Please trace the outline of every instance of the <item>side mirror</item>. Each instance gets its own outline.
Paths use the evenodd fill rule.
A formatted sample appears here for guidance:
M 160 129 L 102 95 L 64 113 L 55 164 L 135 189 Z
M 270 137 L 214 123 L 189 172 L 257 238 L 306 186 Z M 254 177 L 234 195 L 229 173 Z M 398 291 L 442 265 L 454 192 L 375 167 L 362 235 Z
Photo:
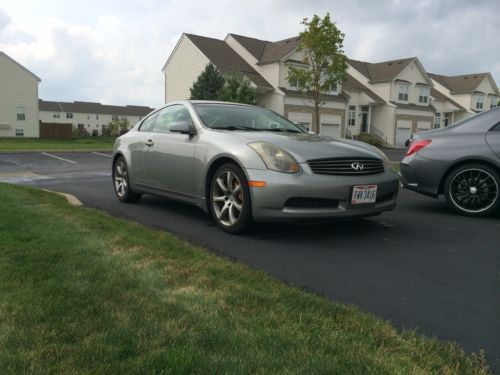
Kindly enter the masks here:
M 193 135 L 195 134 L 195 130 L 194 125 L 192 121 L 184 121 L 180 122 L 176 122 L 172 124 L 169 128 L 170 133 L 171 132 L 185 134 Z

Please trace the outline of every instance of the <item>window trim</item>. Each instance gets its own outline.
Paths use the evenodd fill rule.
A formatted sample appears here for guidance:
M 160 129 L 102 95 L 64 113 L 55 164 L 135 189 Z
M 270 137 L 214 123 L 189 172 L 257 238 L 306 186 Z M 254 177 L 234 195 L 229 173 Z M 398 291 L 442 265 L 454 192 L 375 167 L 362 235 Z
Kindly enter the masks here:
M 423 104 L 425 105 L 429 104 L 430 93 L 430 89 L 427 87 L 419 87 L 419 91 L 418 102 L 419 104 Z
M 400 83 L 402 82 L 398 83 L 398 101 L 401 102 L 408 102 L 409 100 L 409 87 L 410 85 L 406 83 Z
M 485 95 L 483 94 L 475 94 L 475 104 L 474 108 L 477 110 L 479 110 L 483 111 L 484 109 L 484 99 Z M 480 105 L 480 106 L 477 105 L 481 104 Z
M 356 106 L 354 106 L 350 105 L 348 109 L 348 126 L 355 126 L 356 124 Z
M 19 121 L 26 121 L 26 107 L 22 106 L 18 106 L 17 108 L 16 106 L 16 120 Z
M 15 136 L 18 137 L 24 137 L 24 128 L 16 128 L 15 131 Z

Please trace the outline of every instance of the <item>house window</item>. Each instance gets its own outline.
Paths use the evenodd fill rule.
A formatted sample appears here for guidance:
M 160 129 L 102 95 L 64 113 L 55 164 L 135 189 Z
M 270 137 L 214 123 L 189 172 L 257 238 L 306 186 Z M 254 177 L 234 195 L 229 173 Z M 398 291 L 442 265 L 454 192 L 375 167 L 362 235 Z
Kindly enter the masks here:
M 441 117 L 441 113 L 437 112 L 435 115 L 434 122 L 434 129 L 436 129 L 440 128 Z
M 114 121 L 118 120 L 118 115 L 112 115 L 112 120 Z
M 481 111 L 483 110 L 484 102 L 484 95 L 481 94 L 477 94 L 475 97 L 476 104 L 475 105 L 476 110 L 480 110 Z
M 66 114 L 66 118 L 68 119 L 72 119 L 73 117 L 73 113 L 69 112 L 67 113 Z
M 100 115 L 96 114 L 96 120 L 99 120 L 99 116 Z
M 20 136 L 20 137 L 24 136 L 24 129 L 15 129 L 15 136 Z
M 53 113 L 52 117 L 55 119 L 59 119 L 60 117 L 60 113 Z
M 429 97 L 430 91 L 428 87 L 420 87 L 419 90 L 419 103 L 423 104 L 427 104 L 429 100 Z
M 356 107 L 354 106 L 349 106 L 349 112 L 348 125 L 353 126 L 355 125 L 356 109 Z
M 401 101 L 408 101 L 408 98 L 409 86 L 405 84 L 401 84 L 399 85 L 399 89 L 398 100 Z
M 496 108 L 498 106 L 499 98 L 497 97 L 491 97 L 490 102 L 490 109 Z
M 17 112 L 17 120 L 23 121 L 26 120 L 25 107 L 18 107 L 16 108 Z

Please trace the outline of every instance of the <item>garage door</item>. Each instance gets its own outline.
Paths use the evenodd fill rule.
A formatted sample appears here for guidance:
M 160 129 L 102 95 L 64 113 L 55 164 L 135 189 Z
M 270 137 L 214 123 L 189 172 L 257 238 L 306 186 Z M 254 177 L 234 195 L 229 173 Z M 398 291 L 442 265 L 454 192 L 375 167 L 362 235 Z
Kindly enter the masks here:
M 328 115 L 324 115 L 322 116 L 321 117 L 321 121 L 320 134 L 323 135 L 335 137 L 340 137 L 340 127 L 341 117 L 339 116 Z
M 411 132 L 412 122 L 408 120 L 398 120 L 397 122 L 396 137 L 396 147 L 405 147 L 405 142 L 410 138 L 411 134 Z
M 310 113 L 296 112 L 289 112 L 288 115 L 288 119 L 293 122 L 301 124 L 309 130 L 311 126 L 312 120 L 312 114 Z
M 431 129 L 431 122 L 422 121 L 418 121 L 417 124 L 417 132 L 419 132 L 426 131 Z

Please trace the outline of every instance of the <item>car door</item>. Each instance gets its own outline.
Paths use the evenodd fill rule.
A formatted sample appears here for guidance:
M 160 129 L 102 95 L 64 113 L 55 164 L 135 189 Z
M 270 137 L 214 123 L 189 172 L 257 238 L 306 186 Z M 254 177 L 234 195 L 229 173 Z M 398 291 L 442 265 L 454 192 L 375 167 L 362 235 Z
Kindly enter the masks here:
M 486 136 L 486 140 L 488 145 L 495 154 L 499 157 L 500 157 L 500 123 L 498 123 L 487 132 Z
M 149 148 L 148 143 L 151 137 L 151 131 L 152 131 L 159 113 L 156 112 L 144 119 L 134 137 L 134 141 L 130 144 L 131 160 L 131 164 L 130 168 L 131 172 L 131 177 L 134 179 L 135 183 L 148 186 L 150 183 L 147 178 L 146 171 L 144 167 L 144 158 L 145 152 L 147 152 Z
M 150 146 L 145 154 L 144 165 L 148 180 L 154 188 L 167 192 L 174 193 L 180 195 L 189 196 L 193 195 L 193 173 L 195 148 L 197 137 L 192 135 L 170 132 L 169 129 L 172 124 L 189 121 L 192 123 L 192 119 L 187 108 L 183 105 L 179 104 L 175 104 L 164 108 L 159 113 L 152 132 L 149 139 Z

